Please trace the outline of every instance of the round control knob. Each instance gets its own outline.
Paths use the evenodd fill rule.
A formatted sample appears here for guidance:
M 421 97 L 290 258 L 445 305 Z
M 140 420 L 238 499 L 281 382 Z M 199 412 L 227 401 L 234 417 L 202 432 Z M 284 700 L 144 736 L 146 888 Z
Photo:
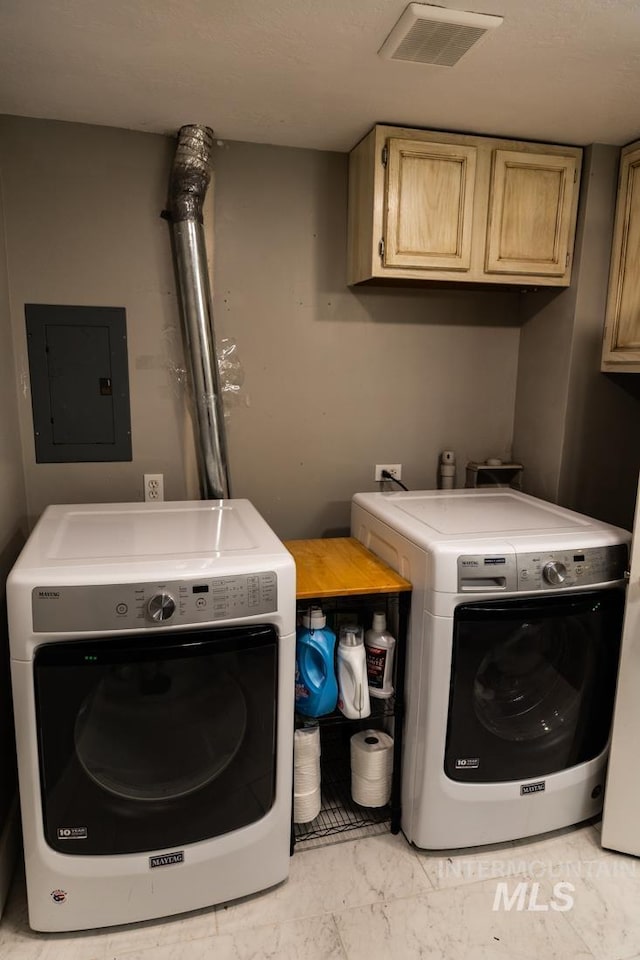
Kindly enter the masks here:
M 565 581 L 567 572 L 566 567 L 562 562 L 556 561 L 550 561 L 543 567 L 542 574 L 547 583 L 557 586 L 561 585 Z
M 162 622 L 171 618 L 175 610 L 175 602 L 172 596 L 167 593 L 161 593 L 154 596 L 149 600 L 147 609 L 150 618 L 156 622 Z

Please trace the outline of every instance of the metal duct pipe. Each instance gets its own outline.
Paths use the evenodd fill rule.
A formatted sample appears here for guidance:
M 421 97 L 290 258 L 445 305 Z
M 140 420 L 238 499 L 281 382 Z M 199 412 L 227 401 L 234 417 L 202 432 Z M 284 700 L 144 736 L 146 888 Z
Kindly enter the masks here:
M 203 496 L 207 499 L 226 499 L 230 495 L 225 427 L 216 349 L 214 323 L 203 226 L 203 204 L 210 178 L 213 131 L 205 126 L 187 125 L 180 128 L 170 181 L 169 208 L 166 215 L 171 224 L 174 254 L 182 312 L 190 358 L 200 444 L 199 463 Z

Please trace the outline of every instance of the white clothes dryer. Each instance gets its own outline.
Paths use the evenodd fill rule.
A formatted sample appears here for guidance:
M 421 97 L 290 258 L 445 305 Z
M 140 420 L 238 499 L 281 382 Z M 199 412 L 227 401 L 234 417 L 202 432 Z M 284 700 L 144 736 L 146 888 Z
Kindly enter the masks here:
M 295 642 L 295 565 L 291 556 L 248 500 L 52 506 L 43 513 L 10 575 L 7 586 L 12 675 L 30 926 L 43 931 L 82 929 L 155 918 L 219 903 L 267 888 L 287 878 L 290 852 Z
M 425 849 L 461 848 L 530 836 L 573 824 L 598 814 L 602 806 L 605 769 L 618 664 L 629 536 L 628 532 L 510 489 L 484 489 L 358 494 L 353 498 L 351 534 L 413 584 L 405 684 L 406 704 L 402 780 L 402 828 L 409 841 Z

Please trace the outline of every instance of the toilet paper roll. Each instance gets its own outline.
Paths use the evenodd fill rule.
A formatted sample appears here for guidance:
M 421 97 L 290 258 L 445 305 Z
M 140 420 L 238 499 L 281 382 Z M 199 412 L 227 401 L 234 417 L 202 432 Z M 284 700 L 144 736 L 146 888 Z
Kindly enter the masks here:
M 294 796 L 307 795 L 320 789 L 320 742 L 319 727 L 317 723 L 306 725 L 295 731 L 294 736 Z
M 356 754 L 351 765 L 352 772 L 365 779 L 376 780 L 391 774 L 393 760 L 391 752 L 384 754 L 368 755 Z
M 388 734 L 382 731 L 369 729 L 360 732 L 352 736 L 350 742 L 351 770 L 364 779 L 377 779 L 390 775 L 393 762 L 393 738 Z
M 301 795 L 306 794 L 320 787 L 320 765 L 319 758 L 315 758 L 307 764 L 294 766 L 294 795 Z
M 364 730 L 351 737 L 351 778 L 352 798 L 357 804 L 368 807 L 378 807 L 387 804 L 390 798 L 393 761 L 393 738 L 386 733 L 375 730 Z
M 294 796 L 293 805 L 293 818 L 295 823 L 307 823 L 313 820 L 318 816 L 321 806 L 321 795 L 320 786 L 317 789 L 305 794 Z
M 355 803 L 361 806 L 368 807 L 378 807 L 386 805 L 389 802 L 391 793 L 391 776 L 377 780 L 371 780 L 360 777 L 356 774 L 352 774 L 352 797 Z
M 294 764 L 303 764 L 320 756 L 320 744 L 319 725 L 317 724 L 310 724 L 295 730 L 294 735 Z

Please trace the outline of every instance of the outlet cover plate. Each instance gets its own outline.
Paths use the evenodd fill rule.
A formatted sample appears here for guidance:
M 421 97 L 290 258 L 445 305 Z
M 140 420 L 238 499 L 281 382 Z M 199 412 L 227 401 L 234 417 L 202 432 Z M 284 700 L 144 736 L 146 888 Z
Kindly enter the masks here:
M 145 501 L 162 502 L 164 498 L 163 474 L 144 474 L 144 497 Z
M 385 478 L 382 476 L 383 470 L 389 473 L 398 480 L 402 480 L 402 464 L 376 464 L 374 478 L 375 481 L 384 481 Z

